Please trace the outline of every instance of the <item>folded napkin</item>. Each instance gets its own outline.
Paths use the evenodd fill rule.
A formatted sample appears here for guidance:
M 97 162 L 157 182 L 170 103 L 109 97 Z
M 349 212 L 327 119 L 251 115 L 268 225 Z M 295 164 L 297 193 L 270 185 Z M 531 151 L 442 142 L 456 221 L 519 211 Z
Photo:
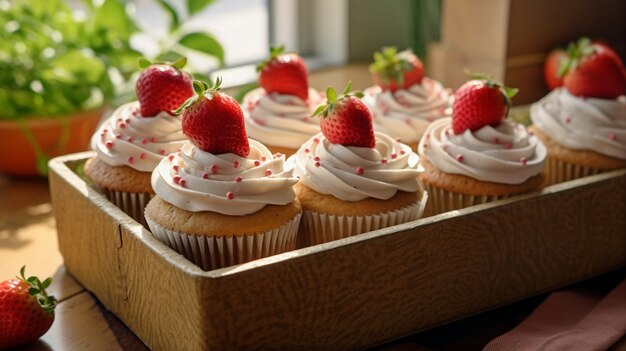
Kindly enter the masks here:
M 516 351 L 536 351 L 540 350 L 571 351 L 595 351 L 605 350 L 622 338 L 626 333 L 626 279 L 605 296 L 582 291 L 562 291 L 553 293 L 518 326 L 493 340 L 482 351 L 495 351 L 499 350 Z

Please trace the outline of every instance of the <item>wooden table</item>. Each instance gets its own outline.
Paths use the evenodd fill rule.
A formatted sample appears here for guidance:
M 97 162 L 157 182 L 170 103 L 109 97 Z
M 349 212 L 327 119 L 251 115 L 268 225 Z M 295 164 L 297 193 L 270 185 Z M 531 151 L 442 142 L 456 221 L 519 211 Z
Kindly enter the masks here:
M 38 342 L 21 349 L 28 350 L 147 350 L 146 346 L 118 319 L 108 311 L 65 270 L 62 257 L 58 250 L 55 223 L 46 179 L 35 179 L 27 180 L 13 179 L 0 175 L 0 264 L 0 280 L 15 276 L 22 265 L 27 265 L 27 274 L 35 274 L 41 277 L 53 276 L 53 283 L 50 289 L 59 301 L 53 326 Z M 415 335 L 377 348 L 383 350 L 479 350 L 492 339 L 514 327 L 538 305 L 547 295 L 541 295 L 515 304 Z M 626 275 L 626 271 L 619 271 L 576 285 L 584 288 L 607 292 Z M 626 337 L 611 349 L 626 351 Z

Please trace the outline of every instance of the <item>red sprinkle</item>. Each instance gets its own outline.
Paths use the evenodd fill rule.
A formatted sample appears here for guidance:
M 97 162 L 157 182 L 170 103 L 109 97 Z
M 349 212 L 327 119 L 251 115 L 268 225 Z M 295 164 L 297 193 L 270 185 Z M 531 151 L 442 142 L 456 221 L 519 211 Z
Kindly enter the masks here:
M 277 153 L 273 155 L 273 158 L 276 159 L 281 157 L 284 155 L 281 153 Z
M 264 162 L 268 159 L 264 156 L 262 156 L 261 159 L 262 162 Z
M 320 167 L 321 165 L 321 163 L 319 162 L 315 162 L 315 164 L 314 164 L 316 167 Z
M 505 149 L 510 149 L 512 148 L 512 144 L 508 143 L 507 143 L 503 145 Z
M 237 176 L 235 179 L 236 182 L 241 182 L 243 179 L 243 177 L 241 176 Z
M 100 135 L 103 139 L 105 137 L 105 133 L 101 133 Z
M 358 167 L 356 168 L 356 172 L 359 176 L 360 175 L 364 174 L 364 169 L 362 167 Z
M 463 155 L 459 154 L 456 156 L 456 160 L 459 162 L 463 162 L 464 160 L 464 159 Z
M 125 119 L 125 123 L 127 124 L 131 124 L 131 120 L 129 119 Z
M 162 149 L 161 149 L 159 153 L 162 155 L 165 155 L 166 154 L 166 150 Z
M 269 169 L 268 168 L 265 172 L 265 176 L 270 176 L 272 173 L 273 172 Z
M 156 137 L 153 137 L 149 140 L 153 143 L 156 143 L 157 141 Z
M 140 159 L 146 159 L 146 154 L 144 153 L 140 153 Z
M 305 153 L 309 153 L 311 151 L 307 148 L 304 149 Z
M 610 133 L 608 136 L 610 140 L 615 141 L 617 140 L 617 137 L 615 133 Z
M 172 168 L 174 172 L 178 172 L 179 170 L 179 166 L 177 165 L 173 165 Z
M 217 174 L 218 170 L 218 169 L 217 165 L 211 165 L 210 170 L 213 174 Z
M 105 145 L 108 149 L 112 149 L 114 145 L 115 144 L 111 141 L 107 141 L 105 144 Z
M 183 187 L 185 186 L 186 182 L 186 180 L 184 179 L 180 179 L 179 183 L 178 184 Z
M 500 141 L 498 137 L 494 137 L 493 142 L 495 144 L 500 144 Z
M 398 158 L 397 157 L 397 155 L 398 154 L 395 153 L 391 154 L 391 158 L 394 159 Z
M 239 168 L 240 164 L 239 161 L 235 160 L 234 162 L 233 160 L 233 167 L 235 168 Z
M 106 128 L 102 130 L 103 133 L 107 133 L 108 131 L 108 129 Z
M 133 142 L 133 138 L 132 137 L 128 137 L 127 140 L 127 141 L 132 143 Z
M 402 140 L 398 137 L 396 137 L 395 140 L 396 142 L 400 142 Z
M 207 173 L 203 173 L 202 176 L 203 179 L 208 179 L 209 178 L 209 174 Z
M 382 164 L 387 164 L 388 161 L 386 161 L 388 160 L 383 158 L 381 161 Z
M 172 155 L 171 153 L 168 157 L 169 161 L 172 161 L 174 157 L 173 153 Z
M 228 197 L 226 198 L 230 200 L 234 199 L 235 196 L 234 195 L 232 192 L 227 192 L 226 197 Z
M 134 157 L 130 156 L 129 156 L 127 160 L 130 164 L 133 164 L 135 161 Z
M 122 130 L 123 129 L 126 127 L 126 124 L 122 123 L 121 122 L 119 126 Z
M 520 160 L 520 162 L 522 165 L 526 165 L 527 163 L 527 159 L 525 157 L 521 157 Z
M 566 117 L 565 119 L 565 123 L 570 123 L 571 122 L 571 118 L 570 117 Z
M 259 166 L 260 165 L 260 161 L 256 160 L 255 159 L 254 164 L 255 166 Z
M 313 159 L 315 160 L 313 161 L 320 161 L 320 158 L 317 156 L 316 155 Z
M 146 139 L 144 139 L 140 142 L 145 145 L 146 143 L 147 145 L 149 141 Z
M 406 153 L 404 150 L 400 150 L 400 154 L 403 155 Z
M 121 139 L 122 138 L 121 134 L 116 134 L 116 139 Z
M 182 178 L 179 176 L 177 175 L 172 178 L 174 182 L 174 183 L 179 184 Z
M 423 148 L 428 148 L 428 144 L 424 143 L 423 144 Z
M 314 138 L 313 141 L 315 143 L 319 143 L 320 141 L 320 139 L 318 138 Z

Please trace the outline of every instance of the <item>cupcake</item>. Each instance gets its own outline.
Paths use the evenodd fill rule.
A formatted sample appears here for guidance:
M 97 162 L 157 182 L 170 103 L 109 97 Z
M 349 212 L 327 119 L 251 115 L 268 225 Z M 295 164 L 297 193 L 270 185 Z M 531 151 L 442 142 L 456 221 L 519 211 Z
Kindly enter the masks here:
M 575 67 L 568 70 L 563 80 L 564 86 L 554 90 L 541 100 L 531 106 L 530 114 L 533 125 L 531 129 L 548 147 L 548 159 L 546 165 L 546 184 L 549 185 L 607 171 L 626 167 L 626 79 L 622 73 L 624 68 L 618 56 L 609 48 L 600 44 L 593 44 L 583 39 L 570 47 L 569 67 Z
M 182 105 L 183 114 L 182 121 L 183 131 L 190 141 L 184 144 L 180 151 L 162 160 L 152 174 L 152 186 L 157 195 L 147 204 L 145 214 L 150 230 L 154 236 L 203 269 L 210 270 L 245 262 L 294 249 L 301 215 L 301 206 L 295 195 L 293 186 L 297 181 L 290 170 L 285 170 L 285 155 L 273 153 L 261 143 L 247 138 L 241 109 L 235 100 L 219 91 L 220 79 L 211 87 L 203 83 L 194 84 L 198 95 Z
M 374 54 L 375 61 L 369 67 L 376 85 L 365 90 L 364 101 L 370 109 L 373 116 L 374 129 L 399 138 L 405 143 L 415 149 L 424 132 L 430 123 L 438 119 L 451 115 L 451 108 L 453 97 L 452 91 L 437 81 L 424 76 L 424 67 L 418 57 L 408 50 L 398 53 L 395 47 L 387 47 Z
M 425 170 L 419 177 L 424 188 L 429 194 L 429 204 L 426 212 L 431 215 L 484 203 L 531 191 L 539 188 L 543 180 L 542 172 L 547 151 L 544 145 L 534 136 L 529 134 L 525 126 L 506 119 L 510 99 L 516 91 L 506 90 L 497 83 L 484 79 L 468 81 L 457 90 L 455 96 L 453 116 L 437 120 L 429 126 L 418 147 L 421 163 Z
M 246 127 L 250 137 L 263 143 L 274 153 L 292 154 L 308 139 L 313 135 L 319 132 L 319 125 L 317 119 L 312 117 L 313 112 L 323 101 L 323 96 L 314 89 L 308 86 L 308 77 L 307 68 L 301 57 L 295 53 L 283 53 L 283 47 L 276 48 L 272 46 L 270 59 L 260 64 L 258 68 L 260 72 L 259 79 L 260 88 L 254 89 L 245 95 L 242 104 L 244 111 Z
M 328 103 L 319 109 L 321 132 L 306 141 L 293 157 L 295 166 L 294 174 L 301 179 L 295 187 L 304 211 L 300 242 L 302 246 L 318 244 L 418 219 L 421 215 L 426 197 L 420 189 L 417 180 L 418 157 L 409 147 L 383 133 L 373 131 L 371 114 L 360 98 L 361 93 L 350 93 L 350 84 L 339 98 L 333 89 L 329 88 L 327 94 Z
M 150 182 L 152 172 L 159 162 L 167 155 L 178 150 L 187 141 L 182 132 L 180 119 L 173 115 L 173 111 L 193 95 L 192 80 L 188 74 L 179 70 L 185 63 L 184 59 L 172 65 L 143 63 L 144 69 L 136 82 L 136 92 L 139 100 L 121 106 L 101 125 L 92 138 L 91 146 L 97 155 L 86 162 L 85 173 L 109 200 L 137 221 L 144 224 L 143 213 L 146 204 L 154 194 Z

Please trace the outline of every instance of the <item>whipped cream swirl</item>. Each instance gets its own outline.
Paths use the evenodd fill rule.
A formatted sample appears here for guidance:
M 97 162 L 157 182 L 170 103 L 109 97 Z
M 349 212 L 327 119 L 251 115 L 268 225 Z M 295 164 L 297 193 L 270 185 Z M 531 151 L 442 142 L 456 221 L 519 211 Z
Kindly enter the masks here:
M 584 98 L 576 97 L 562 87 L 553 91 L 536 103 L 531 106 L 530 114 L 533 124 L 557 143 L 570 149 L 583 150 L 590 150 L 608 156 L 626 160 L 626 96 L 621 96 L 617 99 Z
M 520 184 L 532 177 L 542 172 L 547 152 L 546 147 L 536 137 L 529 134 L 523 125 L 506 120 L 496 127 L 486 126 L 475 131 L 467 130 L 463 134 L 455 135 L 452 130 L 450 118 L 445 118 L 434 122 L 430 125 L 419 144 L 418 149 L 420 156 L 425 157 L 438 169 L 447 173 L 464 175 L 478 180 L 508 184 Z
M 400 138 L 404 143 L 417 143 L 423 132 L 432 121 L 451 115 L 452 111 L 453 94 L 450 89 L 444 88 L 442 84 L 432 79 L 424 77 L 421 84 L 416 84 L 407 89 L 399 89 L 394 92 L 381 90 L 378 86 L 368 88 L 363 99 L 372 113 L 375 130 Z
M 249 139 L 250 153 L 247 158 L 231 153 L 215 155 L 204 151 L 189 143 L 184 144 L 179 153 L 173 154 L 162 160 L 152 174 L 151 184 L 155 192 L 160 198 L 182 209 L 193 212 L 210 211 L 228 215 L 245 215 L 257 212 L 268 204 L 285 205 L 294 201 L 295 197 L 293 185 L 299 180 L 292 175 L 292 170 L 285 170 L 285 156 L 281 154 L 273 154 L 261 143 Z
M 374 148 L 360 147 L 348 147 L 337 144 L 333 144 L 320 133 L 305 142 L 295 155 L 295 166 L 294 175 L 298 176 L 303 184 L 319 193 L 332 195 L 343 201 L 359 201 L 369 197 L 386 200 L 392 197 L 399 191 L 414 192 L 420 190 L 417 180 L 418 172 L 417 167 L 419 158 L 408 146 L 397 141 L 385 134 L 375 132 L 376 144 Z
M 112 166 L 120 166 L 125 165 L 142 172 L 152 172 L 159 162 L 167 155 L 178 150 L 187 140 L 182 132 L 181 119 L 162 112 L 153 117 L 141 117 L 139 102 L 132 102 L 121 106 L 103 123 L 92 137 L 91 142 L 91 147 L 104 162 Z
M 243 102 L 243 107 L 246 127 L 249 137 L 267 144 L 286 148 L 297 149 L 309 138 L 320 131 L 318 118 L 311 116 L 316 108 L 324 102 L 323 96 L 313 88 L 309 88 L 309 98 L 306 102 L 296 96 L 273 93 L 268 95 L 263 88 L 258 88 L 245 95 Z

